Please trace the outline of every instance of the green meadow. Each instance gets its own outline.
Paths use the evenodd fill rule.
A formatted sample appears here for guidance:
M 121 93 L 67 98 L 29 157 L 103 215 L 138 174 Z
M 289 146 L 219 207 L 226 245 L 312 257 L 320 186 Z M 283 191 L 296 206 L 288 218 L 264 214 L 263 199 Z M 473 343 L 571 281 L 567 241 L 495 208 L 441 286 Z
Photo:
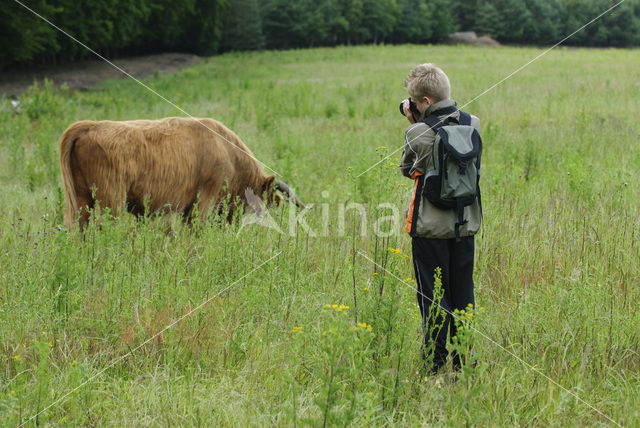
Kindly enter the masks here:
M 143 82 L 192 116 L 216 118 L 236 132 L 266 166 L 277 172 L 312 209 L 300 212 L 285 203 L 268 211 L 280 230 L 236 219 L 231 225 L 216 219 L 184 227 L 177 218 L 113 218 L 106 214 L 82 234 L 62 228 L 63 197 L 59 169 L 59 137 L 69 124 L 82 119 L 108 120 L 152 119 L 185 114 L 131 79 L 106 81 L 89 90 L 74 92 L 40 84 L 21 95 L 21 112 L 14 114 L 7 98 L 0 101 L 0 426 L 158 426 L 345 426 L 603 426 L 640 424 L 640 160 L 639 135 L 640 56 L 638 50 L 555 49 L 483 95 L 484 91 L 541 53 L 543 49 L 424 46 L 370 46 L 222 55 L 208 58 L 181 72 L 152 75 Z M 484 225 L 476 240 L 475 290 L 478 306 L 466 320 L 462 346 L 472 346 L 476 365 L 434 381 L 421 381 L 421 329 L 408 238 L 403 223 L 413 184 L 397 168 L 407 122 L 398 114 L 398 104 L 405 96 L 404 79 L 414 64 L 434 61 L 450 75 L 453 99 L 481 120 L 484 145 L 482 178 Z

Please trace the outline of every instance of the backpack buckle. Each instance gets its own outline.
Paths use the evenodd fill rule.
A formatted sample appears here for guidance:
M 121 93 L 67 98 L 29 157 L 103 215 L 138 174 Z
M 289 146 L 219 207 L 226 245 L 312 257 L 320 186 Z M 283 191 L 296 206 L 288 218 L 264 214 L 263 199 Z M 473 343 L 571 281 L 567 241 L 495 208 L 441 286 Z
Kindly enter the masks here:
M 459 161 L 459 166 L 458 173 L 461 175 L 465 175 L 467 170 L 467 161 L 465 160 L 461 161 Z

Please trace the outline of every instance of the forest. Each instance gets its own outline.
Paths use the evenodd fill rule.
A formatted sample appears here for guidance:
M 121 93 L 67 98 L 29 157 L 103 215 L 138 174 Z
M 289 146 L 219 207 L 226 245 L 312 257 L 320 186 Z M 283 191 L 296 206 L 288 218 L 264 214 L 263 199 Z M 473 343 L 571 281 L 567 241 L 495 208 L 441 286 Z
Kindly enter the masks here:
M 92 56 L 90 52 L 51 25 L 55 25 L 102 55 L 112 58 L 169 51 L 191 52 L 202 55 L 210 55 L 230 51 L 303 48 L 325 46 L 372 44 L 439 43 L 454 31 L 474 31 L 479 35 L 488 35 L 505 44 L 546 46 L 554 44 L 619 2 L 610 0 L 312 0 L 185 0 L 178 2 L 166 0 L 7 0 L 0 10 L 0 68 L 71 62 Z M 625 0 L 602 17 L 566 41 L 566 45 L 609 47 L 636 46 L 640 44 L 640 0 Z

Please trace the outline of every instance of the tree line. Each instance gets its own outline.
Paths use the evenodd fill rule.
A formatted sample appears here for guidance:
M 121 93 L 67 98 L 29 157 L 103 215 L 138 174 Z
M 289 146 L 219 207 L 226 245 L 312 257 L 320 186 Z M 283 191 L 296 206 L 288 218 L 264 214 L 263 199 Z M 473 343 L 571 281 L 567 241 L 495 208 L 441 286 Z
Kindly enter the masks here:
M 25 5 L 99 53 L 109 57 L 170 51 L 183 51 L 206 55 L 229 51 L 294 48 L 379 43 L 438 43 L 455 31 L 474 31 L 479 35 L 489 35 L 503 43 L 551 45 L 570 34 L 617 2 L 613 0 L 280 0 L 100 0 L 19 0 Z M 72 61 L 91 56 L 88 51 L 15 1 L 6 0 L 0 11 L 0 66 L 43 64 Z M 640 0 L 628 0 L 565 42 L 569 45 L 626 47 L 640 45 Z

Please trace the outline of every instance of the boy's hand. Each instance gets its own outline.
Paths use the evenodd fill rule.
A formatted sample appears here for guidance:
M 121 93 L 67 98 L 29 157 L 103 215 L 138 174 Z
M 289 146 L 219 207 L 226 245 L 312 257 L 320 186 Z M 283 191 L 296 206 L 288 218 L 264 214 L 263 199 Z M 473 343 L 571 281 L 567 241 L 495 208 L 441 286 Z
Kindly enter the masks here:
M 410 104 L 408 99 L 403 100 L 403 111 L 405 116 L 409 121 L 412 124 L 416 123 L 416 121 L 410 109 Z

